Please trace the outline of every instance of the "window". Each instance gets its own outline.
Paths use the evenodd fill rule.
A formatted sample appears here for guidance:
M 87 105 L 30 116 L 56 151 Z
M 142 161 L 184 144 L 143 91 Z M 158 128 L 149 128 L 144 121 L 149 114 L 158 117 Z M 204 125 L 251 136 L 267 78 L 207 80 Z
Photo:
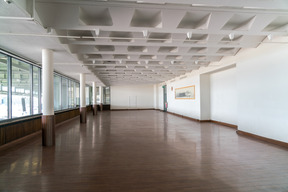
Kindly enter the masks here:
M 0 110 L 0 120 L 3 120 L 8 118 L 8 64 L 7 66 L 8 61 L 8 57 L 2 54 L 0 54 Z
M 61 77 L 57 75 L 54 75 L 54 108 L 55 112 L 57 110 L 61 110 Z
M 40 90 L 40 68 L 33 66 L 33 114 L 36 114 L 41 113 L 41 110 L 39 102 Z
M 4 51 L 0 50 L 0 121 L 8 119 L 22 117 L 34 114 L 41 114 L 42 106 L 41 78 L 41 68 L 27 61 L 22 60 L 8 54 Z M 80 99 L 80 84 L 74 80 L 55 73 L 54 74 L 54 110 L 56 111 L 70 108 L 79 107 Z M 87 96 L 86 100 L 88 106 L 91 102 L 92 98 L 92 88 L 87 86 Z
M 70 80 L 69 81 L 69 86 L 68 91 L 69 95 L 68 93 L 69 99 L 68 98 L 69 101 L 69 108 L 71 108 L 75 107 L 74 92 L 74 82 Z
M 89 95 L 89 86 L 86 86 L 85 89 L 86 103 L 86 105 L 89 105 L 89 100 L 90 102 Z
M 89 105 L 92 105 L 93 103 L 93 91 L 91 85 L 89 88 Z
M 31 65 L 23 62 L 19 60 L 13 58 L 12 61 L 12 118 L 17 117 L 26 116 L 31 114 L 30 110 L 31 106 L 31 95 L 30 97 L 31 91 L 31 83 L 30 79 L 31 71 Z
M 110 104 L 110 87 L 104 87 L 103 90 L 103 103 L 106 104 Z
M 96 87 L 96 93 L 97 91 L 96 98 L 97 104 L 100 104 L 100 96 L 99 87 Z
M 80 105 L 80 84 L 79 83 L 75 83 L 75 99 L 76 107 L 79 107 Z
M 62 109 L 68 109 L 68 79 L 67 79 L 63 77 L 62 78 L 61 97 L 62 105 Z

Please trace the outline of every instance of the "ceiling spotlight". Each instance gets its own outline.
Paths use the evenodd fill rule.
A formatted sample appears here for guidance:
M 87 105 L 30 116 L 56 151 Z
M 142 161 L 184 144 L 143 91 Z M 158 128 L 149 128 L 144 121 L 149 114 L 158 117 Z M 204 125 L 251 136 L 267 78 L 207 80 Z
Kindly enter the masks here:
M 4 2 L 8 4 L 12 3 L 12 1 L 10 0 L 4 0 Z
M 119 60 L 119 63 L 122 64 L 122 60 Z
M 174 60 L 172 60 L 171 62 L 172 66 L 174 64 Z
M 197 65 L 198 65 L 198 61 L 197 59 L 194 63 Z
M 268 34 L 270 35 L 267 35 L 267 38 L 269 41 L 272 40 L 273 37 L 272 34 Z
M 147 60 L 145 60 L 145 63 L 148 64 L 150 62 Z
M 142 31 L 143 33 L 143 37 L 146 38 L 147 38 L 148 34 L 148 30 L 144 30 Z
M 233 34 L 235 33 L 231 33 L 228 35 L 230 40 L 232 41 L 233 40 L 235 35 Z
M 95 64 L 95 60 L 93 60 L 92 63 Z
M 96 30 L 95 28 L 95 33 L 97 37 L 98 37 L 100 33 L 100 29 L 98 27 Z
M 190 40 L 192 37 L 192 32 L 187 32 L 187 38 Z

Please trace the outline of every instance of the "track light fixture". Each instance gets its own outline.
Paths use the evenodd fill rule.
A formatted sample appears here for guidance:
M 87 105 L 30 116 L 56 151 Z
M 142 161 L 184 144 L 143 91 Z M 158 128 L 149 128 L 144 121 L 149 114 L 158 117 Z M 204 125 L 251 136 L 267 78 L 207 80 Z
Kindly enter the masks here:
M 143 37 L 146 38 L 147 38 L 148 34 L 148 30 L 143 30 L 142 33 L 143 33 Z
M 235 36 L 234 33 L 231 33 L 228 35 L 230 40 L 232 41 L 233 40 Z
M 267 38 L 269 41 L 272 40 L 273 37 L 272 34 L 268 34 L 270 35 L 267 35 Z
M 197 59 L 194 63 L 197 65 L 198 65 L 198 61 Z
M 95 28 L 95 33 L 97 37 L 98 37 L 100 33 L 100 29 L 98 27 L 96 30 Z
M 10 0 L 4 0 L 5 3 L 10 4 L 13 2 Z
M 192 32 L 187 32 L 187 38 L 190 40 L 192 37 Z

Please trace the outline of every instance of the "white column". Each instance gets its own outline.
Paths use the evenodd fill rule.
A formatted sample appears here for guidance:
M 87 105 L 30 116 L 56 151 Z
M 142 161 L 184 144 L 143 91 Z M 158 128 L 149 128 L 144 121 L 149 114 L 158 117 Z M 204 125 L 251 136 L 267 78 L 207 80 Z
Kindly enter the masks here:
M 93 105 L 97 105 L 97 88 L 96 90 L 97 86 L 96 88 L 96 82 L 93 82 L 93 86 L 92 84 L 93 88 L 92 93 L 92 99 Z
M 103 102 L 103 89 L 102 91 L 103 87 L 101 86 L 99 86 L 99 94 L 100 98 L 99 99 L 101 105 Z
M 42 124 L 42 145 L 45 146 L 54 146 L 55 144 L 55 128 L 54 107 L 54 84 L 53 67 L 54 63 L 53 58 L 53 51 L 48 49 L 42 49 L 42 84 L 43 106 L 43 114 L 41 118 Z
M 85 88 L 85 74 L 81 73 L 80 76 L 80 108 L 85 107 L 86 107 L 86 103 Z
M 42 83 L 43 103 L 43 115 L 54 115 L 54 86 L 53 65 L 54 67 L 53 58 L 53 51 L 48 49 L 42 49 Z

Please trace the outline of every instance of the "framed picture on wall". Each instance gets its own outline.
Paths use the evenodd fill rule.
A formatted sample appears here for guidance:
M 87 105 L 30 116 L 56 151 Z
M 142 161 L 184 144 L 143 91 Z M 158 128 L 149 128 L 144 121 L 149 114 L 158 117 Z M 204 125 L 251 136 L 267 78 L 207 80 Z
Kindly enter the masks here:
M 183 87 L 179 88 L 175 88 L 175 99 L 195 99 L 195 85 L 191 86 Z

